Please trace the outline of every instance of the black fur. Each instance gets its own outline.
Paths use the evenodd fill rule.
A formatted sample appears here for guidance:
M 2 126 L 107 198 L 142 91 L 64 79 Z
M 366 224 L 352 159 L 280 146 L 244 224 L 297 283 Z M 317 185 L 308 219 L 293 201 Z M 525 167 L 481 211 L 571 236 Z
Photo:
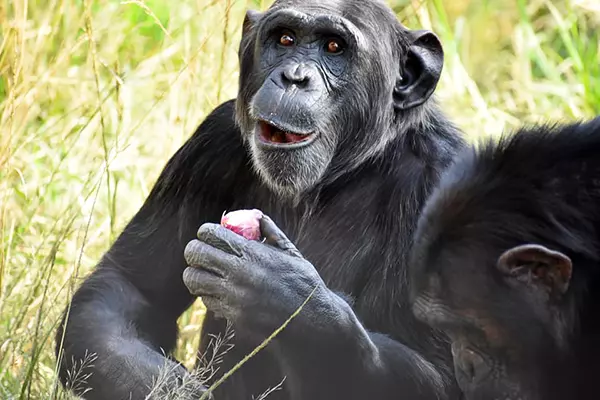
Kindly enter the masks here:
M 419 222 L 412 259 L 414 310 L 420 318 L 450 335 L 456 347 L 457 376 L 469 400 L 598 398 L 595 377 L 599 374 L 600 325 L 596 315 L 600 298 L 600 129 L 600 118 L 588 122 L 559 125 L 542 125 L 521 130 L 496 142 L 492 140 L 464 153 L 446 173 L 427 203 Z M 573 271 L 567 292 L 560 296 L 552 296 L 547 292 L 536 291 L 537 277 L 517 282 L 498 268 L 499 258 L 506 250 L 529 244 L 539 245 L 567 256 L 572 261 Z M 465 348 L 475 349 L 483 361 L 473 372 L 473 379 L 468 379 L 461 370 L 472 365 L 473 359 L 465 363 Z
M 241 76 L 239 97 L 216 108 L 166 166 L 145 203 L 74 296 L 65 333 L 61 378 L 64 383 L 73 360 L 80 360 L 87 350 L 99 354 L 88 382 L 92 390 L 84 396 L 90 399 L 142 399 L 164 360 L 160 351 L 171 352 L 175 344 L 177 318 L 194 301 L 181 279 L 186 265 L 183 255 L 185 245 L 194 238 L 199 225 L 218 221 L 225 210 L 260 208 L 276 222 L 317 270 L 331 294 L 330 310 L 336 324 L 324 324 L 318 313 L 312 315 L 316 328 L 298 334 L 293 321 L 279 339 L 245 365 L 215 392 L 216 400 L 252 398 L 286 378 L 283 390 L 272 394 L 269 399 L 353 399 L 374 398 L 457 399 L 447 341 L 413 317 L 408 302 L 407 256 L 419 211 L 440 174 L 463 143 L 459 133 L 429 98 L 438 78 L 443 57 L 439 43 L 431 33 L 413 33 L 403 28 L 382 2 L 357 0 L 340 2 L 278 1 L 265 16 L 249 12 L 240 49 Z M 335 85 L 314 117 L 325 145 L 304 147 L 301 154 L 281 151 L 264 161 L 264 152 L 251 144 L 256 122 L 253 112 L 267 106 L 258 101 L 249 112 L 254 96 L 276 66 L 262 70 L 255 66 L 266 59 L 260 44 L 255 42 L 261 19 L 283 8 L 308 15 L 320 14 L 352 22 L 359 36 L 360 52 L 345 52 L 347 70 L 327 82 Z M 240 331 L 220 368 L 223 373 L 261 341 Z M 207 335 L 223 332 L 226 323 L 209 312 L 205 322 L 201 351 L 206 350 Z M 274 175 L 282 168 L 304 175 L 301 186 Z M 305 161 L 316 159 L 328 159 L 325 169 L 303 169 Z M 292 115 L 281 111 L 278 122 L 304 128 Z M 353 301 L 346 302 L 332 292 L 342 293 Z M 57 336 L 57 351 L 64 331 L 60 329 Z M 306 107 L 289 99 L 290 107 Z M 175 374 L 187 375 L 180 367 Z

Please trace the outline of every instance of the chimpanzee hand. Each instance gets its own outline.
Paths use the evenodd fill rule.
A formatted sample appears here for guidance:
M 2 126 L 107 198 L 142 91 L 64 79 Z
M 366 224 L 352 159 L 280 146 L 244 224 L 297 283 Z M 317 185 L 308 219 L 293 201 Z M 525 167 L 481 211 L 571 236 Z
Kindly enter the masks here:
M 236 324 L 236 328 L 243 327 L 257 329 L 261 332 L 275 329 L 301 305 L 316 287 L 321 286 L 315 292 L 309 303 L 316 297 L 321 297 L 327 294 L 324 283 L 312 264 L 307 261 L 285 235 L 268 216 L 263 216 L 260 222 L 261 232 L 266 239 L 264 243 L 249 240 L 217 224 L 208 223 L 201 226 L 198 232 L 198 239 L 187 244 L 185 251 L 185 258 L 189 266 L 184 272 L 183 277 L 184 282 L 193 295 L 200 296 L 208 309 Z

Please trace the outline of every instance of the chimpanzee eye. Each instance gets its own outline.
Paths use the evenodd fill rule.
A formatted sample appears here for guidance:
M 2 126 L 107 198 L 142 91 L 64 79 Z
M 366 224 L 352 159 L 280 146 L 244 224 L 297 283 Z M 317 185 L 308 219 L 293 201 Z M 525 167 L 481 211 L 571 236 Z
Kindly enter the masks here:
M 327 43 L 325 47 L 326 51 L 331 54 L 339 54 L 343 51 L 344 47 L 343 43 L 340 40 L 336 39 L 330 39 Z
M 292 46 L 295 42 L 295 40 L 292 34 L 288 32 L 283 32 L 285 33 L 282 33 L 279 39 L 279 44 L 286 47 Z

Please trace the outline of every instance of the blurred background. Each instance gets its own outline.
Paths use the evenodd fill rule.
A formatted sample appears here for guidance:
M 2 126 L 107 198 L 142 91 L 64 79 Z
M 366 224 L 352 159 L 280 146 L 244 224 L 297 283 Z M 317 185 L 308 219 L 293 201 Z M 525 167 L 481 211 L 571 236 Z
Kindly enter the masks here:
M 56 381 L 53 337 L 58 319 L 74 288 L 80 283 L 143 202 L 163 166 L 213 108 L 236 94 L 238 80 L 237 51 L 244 9 L 265 9 L 272 1 L 223 0 L 0 0 L 0 399 L 38 399 L 65 398 Z M 484 135 L 497 135 L 527 122 L 583 119 L 596 115 L 600 108 L 600 3 L 596 0 L 388 0 L 400 19 L 407 27 L 432 29 L 442 40 L 446 54 L 443 76 L 436 95 L 445 110 L 472 139 Z M 204 310 L 200 301 L 180 319 L 182 332 L 176 357 L 192 366 Z

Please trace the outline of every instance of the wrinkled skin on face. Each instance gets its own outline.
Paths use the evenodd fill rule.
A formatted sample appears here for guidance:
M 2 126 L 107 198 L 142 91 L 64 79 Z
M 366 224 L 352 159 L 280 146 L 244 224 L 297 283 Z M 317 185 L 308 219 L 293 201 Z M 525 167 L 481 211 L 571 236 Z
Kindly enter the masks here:
M 236 117 L 252 156 L 254 166 L 266 184 L 284 196 L 294 196 L 350 170 L 376 154 L 406 126 L 413 124 L 422 117 L 424 110 L 419 107 L 431 96 L 439 78 L 443 60 L 441 45 L 435 35 L 426 31 L 408 31 L 399 24 L 384 3 L 347 1 L 319 2 L 276 1 L 266 13 L 249 11 L 245 19 L 240 47 L 240 90 L 236 105 Z

